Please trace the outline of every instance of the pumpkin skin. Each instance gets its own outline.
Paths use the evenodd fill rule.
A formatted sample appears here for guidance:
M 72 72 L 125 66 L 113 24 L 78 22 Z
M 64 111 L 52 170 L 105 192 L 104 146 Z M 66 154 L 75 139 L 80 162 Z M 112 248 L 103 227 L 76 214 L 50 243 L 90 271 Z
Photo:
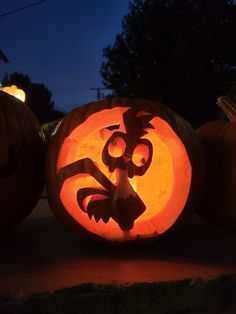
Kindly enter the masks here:
M 0 150 L 0 215 L 0 231 L 3 232 L 15 227 L 27 217 L 37 203 L 44 184 L 44 142 L 39 132 L 40 126 L 36 118 L 29 108 L 22 102 L 16 98 L 4 92 L 0 91 L 0 131 L 1 135 Z
M 202 144 L 206 157 L 206 180 L 205 187 L 201 203 L 199 207 L 198 214 L 204 219 L 215 226 L 232 229 L 236 229 L 236 209 L 235 205 L 236 199 L 236 122 L 217 121 L 213 121 L 206 124 L 197 129 L 197 133 L 202 142 Z
M 89 235 L 112 241 L 132 241 L 139 238 L 146 239 L 155 238 L 161 236 L 180 224 L 193 210 L 201 191 L 203 176 L 203 158 L 201 146 L 193 130 L 189 124 L 168 108 L 159 103 L 145 100 L 137 100 L 122 98 L 116 98 L 88 104 L 73 110 L 62 121 L 50 140 L 46 160 L 46 181 L 49 204 L 57 217 L 78 232 L 85 229 Z

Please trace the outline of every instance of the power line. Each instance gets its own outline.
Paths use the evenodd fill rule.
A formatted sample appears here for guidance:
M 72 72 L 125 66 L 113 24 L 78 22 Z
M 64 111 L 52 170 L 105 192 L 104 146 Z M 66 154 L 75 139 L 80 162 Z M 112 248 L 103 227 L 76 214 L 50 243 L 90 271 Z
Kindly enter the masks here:
M 40 4 L 46 1 L 47 0 L 43 0 L 35 2 L 23 7 L 18 8 L 14 10 L 6 12 L 2 14 L 0 14 L 0 18 L 5 17 L 5 16 L 13 14 L 23 10 L 25 10 L 32 7 Z

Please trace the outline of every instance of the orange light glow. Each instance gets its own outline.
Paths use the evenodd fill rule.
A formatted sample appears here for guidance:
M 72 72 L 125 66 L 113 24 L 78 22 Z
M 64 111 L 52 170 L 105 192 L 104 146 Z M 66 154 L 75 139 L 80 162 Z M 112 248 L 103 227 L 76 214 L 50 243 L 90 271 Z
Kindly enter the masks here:
M 0 87 L 0 91 L 1 90 L 17 98 L 23 102 L 25 102 L 25 93 L 22 89 L 18 89 L 16 85 L 12 85 L 10 86 Z
M 116 157 L 120 157 L 124 153 L 126 144 L 125 143 L 123 139 L 118 137 L 119 138 L 115 138 L 114 141 L 109 144 L 108 149 L 109 152 L 111 156 Z
M 147 140 L 152 143 L 153 151 L 151 163 L 145 174 L 122 179 L 121 175 L 125 175 L 125 171 L 120 170 L 111 172 L 102 160 L 102 151 L 107 140 L 116 130 L 108 127 L 119 124 L 119 132 L 127 133 L 123 120 L 123 114 L 130 108 L 116 107 L 112 109 L 106 109 L 101 112 L 97 112 L 89 116 L 86 121 L 79 125 L 65 138 L 60 150 L 57 163 L 57 170 L 84 158 L 90 158 L 103 174 L 117 187 L 117 191 L 124 199 L 128 198 L 132 188 L 138 195 L 147 208 L 135 221 L 132 230 L 122 230 L 115 220 L 111 219 L 107 222 L 100 220 L 96 222 L 94 217 L 89 218 L 88 214 L 79 207 L 77 200 L 77 191 L 83 188 L 95 188 L 104 189 L 91 174 L 77 174 L 65 180 L 61 189 L 60 198 L 66 210 L 83 227 L 93 233 L 109 240 L 116 240 L 121 241 L 138 237 L 150 237 L 163 233 L 173 225 L 181 213 L 188 197 L 191 181 L 192 171 L 187 152 L 182 142 L 167 122 L 156 116 L 149 123 L 154 127 L 147 130 L 147 134 L 141 136 L 141 140 Z M 144 141 L 134 147 L 133 156 L 124 157 L 132 160 L 133 164 L 141 168 L 148 158 L 149 151 Z M 123 153 L 126 145 L 122 137 L 108 145 L 108 150 L 111 156 L 120 157 Z M 90 200 L 89 196 L 84 200 L 86 207 Z
M 138 144 L 140 145 L 137 145 L 133 153 L 132 160 L 135 165 L 139 167 L 141 167 L 145 162 L 148 158 L 148 155 L 149 153 L 147 148 L 148 147 L 143 144 Z

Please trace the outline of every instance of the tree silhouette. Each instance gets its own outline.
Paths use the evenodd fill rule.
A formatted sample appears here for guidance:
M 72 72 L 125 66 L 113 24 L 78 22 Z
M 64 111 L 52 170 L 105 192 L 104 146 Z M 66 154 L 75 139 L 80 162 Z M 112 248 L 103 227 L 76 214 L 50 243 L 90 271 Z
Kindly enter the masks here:
M 104 85 L 112 90 L 114 95 L 130 97 L 141 97 L 164 102 L 186 118 L 195 126 L 217 117 L 217 111 L 216 100 L 225 90 L 227 82 L 235 79 L 235 73 L 231 67 L 236 64 L 236 8 L 235 1 L 218 0 L 135 0 L 129 6 L 129 12 L 123 19 L 121 34 L 117 35 L 114 44 L 105 48 L 103 54 L 105 60 L 101 67 L 101 73 Z
M 19 88 L 23 89 L 26 94 L 26 103 L 31 109 L 35 114 L 41 123 L 49 122 L 50 121 L 55 120 L 64 116 L 64 113 L 60 111 L 54 109 L 54 103 L 52 100 L 52 95 L 45 85 L 41 83 L 32 83 L 28 75 L 26 75 L 16 72 L 15 72 L 10 75 L 6 74 L 2 80 L 2 83 L 4 86 L 9 85 L 15 85 Z

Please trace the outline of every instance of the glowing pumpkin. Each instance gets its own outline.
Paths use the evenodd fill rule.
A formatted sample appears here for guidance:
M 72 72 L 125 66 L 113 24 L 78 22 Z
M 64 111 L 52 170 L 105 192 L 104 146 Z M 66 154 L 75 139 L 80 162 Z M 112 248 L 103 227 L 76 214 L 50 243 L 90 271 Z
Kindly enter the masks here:
M 29 214 L 36 204 L 40 195 L 44 183 L 43 176 L 44 150 L 43 140 L 39 134 L 39 123 L 29 108 L 23 105 L 21 101 L 5 92 L 0 91 L 0 134 L 1 134 L 0 149 L 0 231 L 4 231 L 14 227 L 20 223 Z
M 0 87 L 0 91 L 1 90 L 17 98 L 23 102 L 25 102 L 25 93 L 22 89 L 18 89 L 16 85 L 10 85 L 12 86 L 8 86 Z
M 192 211 L 200 192 L 202 180 L 202 154 L 201 147 L 190 125 L 166 107 L 156 102 L 117 98 L 89 104 L 74 110 L 65 117 L 51 138 L 46 163 L 47 190 L 49 202 L 56 216 L 76 230 L 83 229 L 94 235 L 109 240 L 126 241 L 138 238 L 148 238 L 157 237 L 167 232 L 183 220 L 187 213 Z

